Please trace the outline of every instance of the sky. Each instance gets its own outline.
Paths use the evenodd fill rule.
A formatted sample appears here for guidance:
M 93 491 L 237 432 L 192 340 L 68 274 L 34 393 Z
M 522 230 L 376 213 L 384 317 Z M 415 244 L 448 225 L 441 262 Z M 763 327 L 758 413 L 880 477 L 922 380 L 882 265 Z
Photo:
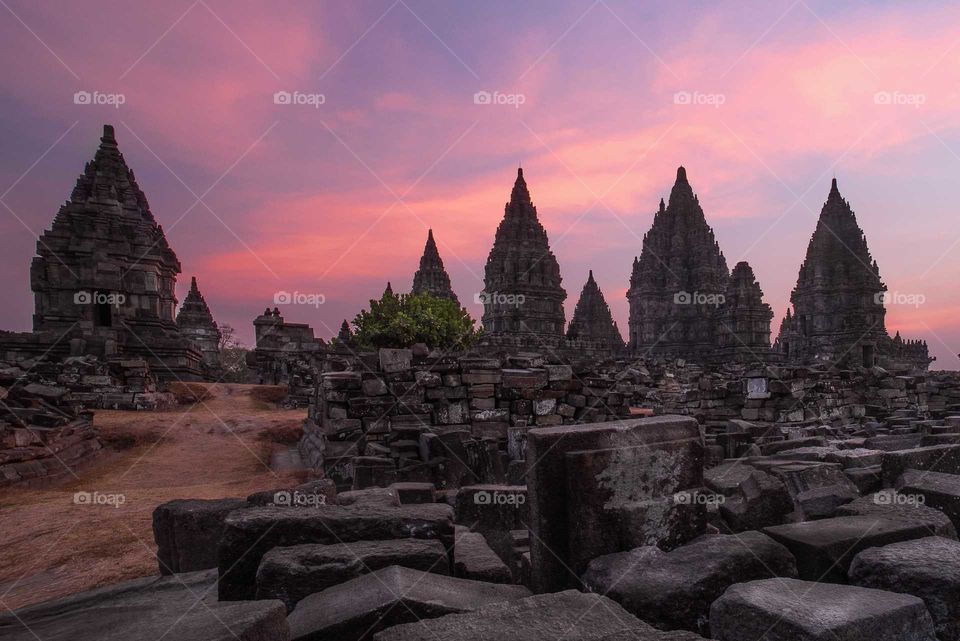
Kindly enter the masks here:
M 0 296 L 0 329 L 29 330 L 33 306 L 28 273 L 38 234 L 48 226 L 96 148 L 103 124 L 108 122 L 183 267 L 177 293 L 182 301 L 195 274 L 218 323 L 233 325 L 244 342 L 253 343 L 252 320 L 282 292 L 297 293 L 301 304 L 281 305 L 286 321 L 308 323 L 326 340 L 391 282 L 395 291 L 408 291 L 430 227 L 461 302 L 479 320 L 483 267 L 520 163 L 562 271 L 568 320 L 591 268 L 621 329 L 627 329 L 629 272 L 658 206 L 683 165 L 729 264 L 749 260 L 779 324 L 833 176 L 855 212 L 890 292 L 886 328 L 928 342 L 937 369 L 960 369 L 960 279 L 955 278 L 960 246 L 955 178 L 960 167 L 960 4 L 929 2 L 836 3 L 807 0 L 750 2 L 488 1 L 415 0 L 323 1 L 170 0 L 166 2 L 0 0 L 0 141 Z

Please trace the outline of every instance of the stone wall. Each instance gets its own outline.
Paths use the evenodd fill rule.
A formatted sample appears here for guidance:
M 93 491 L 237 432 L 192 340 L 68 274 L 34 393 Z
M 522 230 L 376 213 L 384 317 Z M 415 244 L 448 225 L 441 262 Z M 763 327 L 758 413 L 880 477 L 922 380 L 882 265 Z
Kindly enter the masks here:
M 525 434 L 531 427 L 603 422 L 627 416 L 634 386 L 612 364 L 587 366 L 552 364 L 540 354 L 520 354 L 503 357 L 434 355 L 421 346 L 413 349 L 385 349 L 365 355 L 330 354 L 324 359 L 300 447 L 304 460 L 317 469 L 323 469 L 341 488 L 360 488 L 406 480 L 431 481 L 439 488 L 453 488 L 474 483 L 522 483 Z

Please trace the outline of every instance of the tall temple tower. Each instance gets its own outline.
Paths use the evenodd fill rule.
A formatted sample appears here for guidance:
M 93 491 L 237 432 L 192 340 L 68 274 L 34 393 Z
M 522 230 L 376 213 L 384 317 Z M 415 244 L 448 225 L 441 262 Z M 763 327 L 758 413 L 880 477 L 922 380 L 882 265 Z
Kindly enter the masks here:
M 557 260 L 550 248 L 546 231 L 540 223 L 523 175 L 522 169 L 518 169 L 517 177 L 502 220 L 497 229 L 494 243 L 485 266 L 485 290 L 482 296 L 484 307 L 482 322 L 485 332 L 494 335 L 562 337 L 564 329 L 565 319 L 563 303 L 566 297 Z
M 567 332 L 567 339 L 589 341 L 611 351 L 621 351 L 624 347 L 624 343 L 602 292 L 594 279 L 592 270 L 590 270 L 588 279 L 583 288 Z
M 800 268 L 797 283 L 791 295 L 793 314 L 785 319 L 777 347 L 787 361 L 811 364 L 846 364 L 872 366 L 877 363 L 878 352 L 889 338 L 885 326 L 885 312 L 883 297 L 886 287 L 881 280 L 877 264 L 871 257 L 865 237 L 848 202 L 841 196 L 835 178 L 808 246 L 805 259 Z
M 717 326 L 716 331 L 717 347 L 714 357 L 718 362 L 755 362 L 764 363 L 770 360 L 772 308 L 762 300 L 763 293 L 751 267 L 746 261 L 740 261 L 734 268 L 724 295 L 723 301 L 716 313 Z
M 726 262 L 697 198 L 688 182 L 685 168 L 680 166 L 666 207 L 662 199 L 651 228 L 644 237 L 642 252 L 634 261 L 627 298 L 630 304 L 629 329 L 629 346 L 632 353 L 639 355 L 678 357 L 702 360 L 715 346 L 715 314 L 728 284 L 729 274 Z
M 418 271 L 414 275 L 412 294 L 428 293 L 436 297 L 450 299 L 459 305 L 459 301 L 451 286 L 451 282 L 439 253 L 433 234 L 430 228 L 422 257 L 421 257 Z
M 202 352 L 204 361 L 209 368 L 216 370 L 221 367 L 220 352 L 220 345 L 221 333 L 203 296 L 198 288 L 196 277 L 192 277 L 190 290 L 185 298 L 176 318 L 177 325 L 184 336 L 198 345 Z
M 23 352 L 29 350 L 28 342 L 41 348 L 49 342 L 52 356 L 66 349 L 77 354 L 141 356 L 147 360 L 159 377 L 187 379 L 200 377 L 200 353 L 192 343 L 184 339 L 174 319 L 176 278 L 182 268 L 151 212 L 146 198 L 118 148 L 113 126 L 105 125 L 94 159 L 86 164 L 67 202 L 61 206 L 50 228 L 40 236 L 30 271 L 31 288 L 35 295 L 34 334 L 15 338 Z

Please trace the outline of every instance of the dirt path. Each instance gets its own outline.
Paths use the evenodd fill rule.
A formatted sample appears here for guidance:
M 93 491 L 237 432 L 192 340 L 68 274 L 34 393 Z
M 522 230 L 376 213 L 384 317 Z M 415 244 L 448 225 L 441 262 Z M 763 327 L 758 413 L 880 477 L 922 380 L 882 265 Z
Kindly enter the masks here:
M 0 492 L 0 605 L 13 609 L 120 580 L 157 573 L 151 518 L 154 507 L 174 498 L 206 498 L 243 497 L 255 491 L 287 485 L 293 478 L 292 472 L 276 473 L 268 467 L 272 455 L 286 451 L 297 439 L 306 410 L 279 411 L 251 396 L 252 385 L 218 385 L 211 389 L 216 397 L 201 404 L 165 412 L 98 411 L 94 419 L 104 440 L 124 449 L 108 452 L 65 482 L 43 489 L 7 489 Z M 93 500 L 85 504 L 74 499 L 79 491 Z

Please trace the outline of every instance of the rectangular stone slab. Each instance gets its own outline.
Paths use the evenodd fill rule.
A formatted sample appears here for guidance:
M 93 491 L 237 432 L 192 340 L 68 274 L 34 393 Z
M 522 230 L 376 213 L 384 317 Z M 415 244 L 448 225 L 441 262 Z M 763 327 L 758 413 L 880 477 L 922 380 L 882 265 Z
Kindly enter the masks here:
M 313 594 L 302 600 L 288 617 L 292 638 L 296 641 L 358 641 L 369 638 L 375 632 L 396 624 L 421 621 L 452 613 L 466 612 L 488 604 L 521 599 L 530 595 L 529 591 L 521 586 L 496 584 L 437 575 L 398 566 L 391 566 Z
M 928 536 L 929 532 L 925 524 L 870 515 L 866 516 L 846 516 L 763 528 L 764 532 L 789 549 L 796 559 L 799 578 L 811 581 L 846 582 L 848 569 L 853 558 L 864 549 Z
M 285 547 L 275 547 L 264 555 L 257 572 L 257 599 L 279 599 L 286 604 L 289 612 L 301 600 L 307 596 L 381 568 L 396 565 L 444 575 L 450 574 L 448 551 L 439 540 L 408 538 L 331 544 L 308 544 Z
M 936 641 L 931 619 L 922 600 L 912 596 L 852 586 L 802 581 L 786 578 L 777 578 L 734 584 L 712 604 L 710 612 L 711 637 L 720 641 L 749 641 L 760 639 L 767 641 Z
M 376 634 L 373 641 L 540 641 L 561 639 L 565 641 L 603 641 L 619 637 L 622 632 L 623 638 L 638 641 L 651 641 L 690 638 L 683 636 L 669 636 L 676 633 L 660 632 L 633 616 L 612 600 L 600 595 L 569 590 L 563 592 L 538 595 L 509 602 L 486 606 L 465 614 L 453 614 L 421 622 L 395 626 Z
M 593 558 L 646 545 L 656 545 L 665 549 L 671 549 L 698 536 L 705 529 L 705 506 L 692 501 L 678 501 L 675 495 L 686 488 L 697 488 L 702 479 L 701 468 L 684 464 L 689 457 L 688 442 L 679 443 L 609 449 L 568 452 L 566 456 L 566 480 L 568 500 L 568 521 L 575 526 L 569 528 L 569 566 L 579 577 Z
M 343 506 L 324 506 L 315 510 L 280 507 L 266 507 L 235 511 L 225 520 L 218 556 L 219 575 L 218 592 L 221 600 L 246 600 L 254 598 L 256 590 L 256 571 L 265 553 L 274 547 L 313 543 L 331 544 L 343 542 L 406 538 L 440 539 L 449 550 L 453 542 L 452 507 L 440 504 L 426 504 L 397 507 L 369 502 Z
M 647 446 L 653 449 L 675 450 L 685 449 L 685 455 L 678 459 L 677 478 L 688 479 L 690 485 L 676 487 L 676 492 L 702 486 L 703 442 L 701 432 L 695 418 L 679 416 L 662 416 L 591 424 L 530 429 L 527 434 L 527 478 L 530 514 L 532 573 L 532 588 L 536 593 L 561 590 L 576 584 L 579 578 L 569 570 L 569 536 L 571 528 L 582 527 L 578 514 L 570 515 L 568 508 L 571 501 L 567 480 L 567 452 Z

